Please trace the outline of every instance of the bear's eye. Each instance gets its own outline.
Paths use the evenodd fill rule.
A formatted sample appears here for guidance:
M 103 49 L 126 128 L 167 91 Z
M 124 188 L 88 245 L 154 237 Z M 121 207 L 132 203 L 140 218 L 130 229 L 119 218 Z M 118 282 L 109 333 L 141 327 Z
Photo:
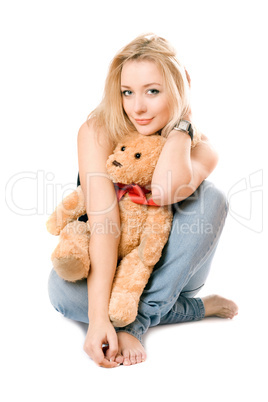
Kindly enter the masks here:
M 123 151 L 127 148 L 124 146 L 123 146 L 121 147 L 121 151 Z
M 135 158 L 139 159 L 141 156 L 141 154 L 140 153 L 136 153 L 135 156 Z

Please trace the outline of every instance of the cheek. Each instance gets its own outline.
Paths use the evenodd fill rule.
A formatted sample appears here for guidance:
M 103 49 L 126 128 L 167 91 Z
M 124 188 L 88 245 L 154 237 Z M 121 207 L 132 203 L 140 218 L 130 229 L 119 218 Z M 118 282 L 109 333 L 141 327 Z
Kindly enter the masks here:
M 166 97 L 165 97 L 155 104 L 155 108 L 159 115 L 165 116 L 169 114 L 169 106 Z
M 159 109 L 159 117 L 160 115 L 162 119 L 169 119 L 170 115 L 170 110 L 166 103 L 164 103 Z
M 130 109 L 130 102 L 123 101 L 125 100 L 123 99 L 122 103 L 124 111 L 125 111 L 128 116 Z

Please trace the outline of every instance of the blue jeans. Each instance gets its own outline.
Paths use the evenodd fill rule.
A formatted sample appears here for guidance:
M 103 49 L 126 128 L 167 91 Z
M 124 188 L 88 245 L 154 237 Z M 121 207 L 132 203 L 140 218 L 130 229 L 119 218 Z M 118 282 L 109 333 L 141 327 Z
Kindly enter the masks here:
M 200 298 L 193 298 L 203 286 L 209 273 L 211 264 L 225 221 L 228 210 L 228 205 L 225 195 L 209 182 L 205 180 L 190 197 L 172 206 L 174 214 L 171 232 L 168 241 L 163 250 L 161 258 L 156 265 L 140 300 L 138 314 L 134 322 L 123 328 L 116 328 L 116 332 L 123 331 L 130 333 L 142 342 L 142 336 L 149 328 L 157 325 L 177 323 L 199 320 L 205 317 L 204 304 Z M 88 323 L 88 300 L 86 279 L 73 283 L 62 280 L 53 269 L 49 278 L 49 296 L 53 306 L 66 317 L 81 322 Z

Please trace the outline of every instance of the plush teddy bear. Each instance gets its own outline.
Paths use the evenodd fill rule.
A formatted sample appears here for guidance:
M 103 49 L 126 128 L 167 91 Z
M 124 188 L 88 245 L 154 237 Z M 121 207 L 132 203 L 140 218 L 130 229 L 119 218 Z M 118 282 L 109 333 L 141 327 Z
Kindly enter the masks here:
M 107 160 L 107 172 L 114 184 L 119 204 L 121 226 L 120 230 L 121 234 L 118 252 L 118 262 L 111 293 L 109 308 L 110 319 L 114 326 L 122 327 L 134 321 L 136 317 L 140 297 L 147 283 L 154 266 L 161 257 L 163 247 L 167 241 L 170 232 L 172 221 L 172 212 L 169 206 L 158 206 L 152 201 L 150 191 L 145 188 L 151 181 L 156 164 L 166 139 L 158 134 L 147 136 L 134 132 L 124 138 L 116 147 Z M 90 266 L 89 246 L 90 234 L 94 230 L 105 230 L 105 228 L 90 227 L 89 221 L 85 222 L 76 219 L 86 213 L 83 192 L 79 185 L 76 190 L 65 198 L 57 207 L 46 223 L 49 232 L 55 235 L 60 235 L 60 240 L 51 257 L 54 268 L 60 277 L 68 281 L 76 281 L 87 277 Z

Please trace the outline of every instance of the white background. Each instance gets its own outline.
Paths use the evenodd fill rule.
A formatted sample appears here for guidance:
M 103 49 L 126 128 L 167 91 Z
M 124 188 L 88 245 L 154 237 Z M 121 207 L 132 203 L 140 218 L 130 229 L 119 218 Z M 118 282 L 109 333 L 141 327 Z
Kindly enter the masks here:
M 35 401 L 112 400 L 163 400 L 208 401 L 267 400 L 266 374 L 267 360 L 267 258 L 266 191 L 267 163 L 265 159 L 267 128 L 267 6 L 265 1 L 170 1 L 145 0 L 125 1 L 15 1 L 1 2 L 0 15 L 1 57 L 1 175 L 6 194 L 1 200 L 2 217 L 1 310 L 1 340 L 2 392 L 5 402 L 21 400 Z M 108 370 L 97 367 L 82 350 L 87 327 L 62 318 L 50 305 L 47 293 L 47 279 L 51 268 L 50 255 L 58 240 L 46 232 L 45 221 L 57 203 L 75 186 L 77 171 L 76 136 L 87 115 L 100 101 L 108 65 L 116 51 L 140 34 L 153 32 L 168 39 L 177 50 L 178 58 L 185 64 L 192 78 L 192 102 L 195 121 L 219 151 L 220 161 L 210 179 L 229 195 L 230 213 L 214 260 L 211 274 L 201 295 L 218 293 L 235 300 L 240 308 L 239 315 L 232 321 L 213 318 L 199 322 L 150 329 L 145 338 L 148 359 L 144 364 Z

